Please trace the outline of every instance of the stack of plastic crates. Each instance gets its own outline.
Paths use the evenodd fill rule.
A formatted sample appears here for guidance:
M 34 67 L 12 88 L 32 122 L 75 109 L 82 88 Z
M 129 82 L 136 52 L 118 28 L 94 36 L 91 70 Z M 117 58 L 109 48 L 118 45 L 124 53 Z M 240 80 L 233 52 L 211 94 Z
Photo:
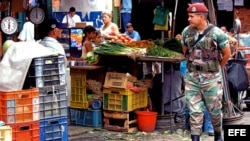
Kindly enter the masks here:
M 67 119 L 68 111 L 68 105 L 67 94 L 65 72 L 66 74 L 66 65 L 64 56 L 58 55 L 60 56 L 53 56 L 34 58 L 31 63 L 27 76 L 25 83 L 25 87 L 35 87 L 39 88 L 39 92 L 40 114 L 40 140 L 43 141 L 68 141 L 68 117 Z
M 70 68 L 71 82 L 71 95 L 69 113 L 70 123 L 74 125 L 88 126 L 91 127 L 99 127 L 103 126 L 102 118 L 101 101 L 97 100 L 94 100 L 92 104 L 87 99 L 87 92 L 86 88 L 87 76 L 88 71 L 83 69 L 74 68 Z M 91 106 L 88 105 L 93 105 Z
M 136 80 L 136 78 L 132 76 L 128 76 L 124 73 L 111 72 L 107 72 L 106 74 L 103 92 L 103 96 L 104 124 L 104 128 L 110 130 L 120 131 L 133 132 L 137 130 L 137 123 L 136 118 L 135 111 L 138 110 L 145 108 L 148 106 L 148 94 L 146 89 L 138 89 L 138 91 L 128 88 L 129 84 L 132 87 Z
M 39 123 L 39 91 L 36 87 L 32 89 L 22 90 L 18 91 L 2 92 L 0 92 L 0 121 L 4 121 L 6 125 L 10 126 L 12 129 L 12 141 L 25 141 L 23 140 L 32 141 L 38 141 L 40 140 Z M 0 136 L 7 136 L 8 132 L 10 131 L 3 132 L 5 133 Z M 8 137 L 3 137 L 6 138 Z
M 124 73 L 111 72 L 107 72 L 106 74 L 103 92 L 103 109 L 106 110 L 111 111 L 126 112 L 130 112 L 135 110 L 138 109 L 147 107 L 148 101 L 148 96 L 147 89 L 142 88 L 137 90 L 133 86 L 137 79 L 133 76 L 128 76 Z

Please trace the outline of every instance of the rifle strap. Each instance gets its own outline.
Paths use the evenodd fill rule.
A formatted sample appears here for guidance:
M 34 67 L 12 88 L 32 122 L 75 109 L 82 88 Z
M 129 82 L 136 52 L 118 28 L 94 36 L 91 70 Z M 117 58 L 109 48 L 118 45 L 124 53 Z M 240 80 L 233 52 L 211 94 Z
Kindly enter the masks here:
M 214 26 L 213 25 L 209 25 L 204 31 L 203 34 L 201 34 L 199 35 L 197 40 L 196 40 L 192 46 L 193 47 L 207 34 Z

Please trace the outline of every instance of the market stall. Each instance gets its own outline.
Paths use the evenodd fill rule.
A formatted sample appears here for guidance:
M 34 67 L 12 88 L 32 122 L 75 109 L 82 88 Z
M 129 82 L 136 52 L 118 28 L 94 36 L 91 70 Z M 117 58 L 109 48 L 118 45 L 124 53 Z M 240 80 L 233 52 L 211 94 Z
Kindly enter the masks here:
M 70 82 L 75 83 L 75 78 L 76 74 L 72 74 L 78 69 L 81 69 L 82 71 L 78 70 L 79 74 L 77 76 L 84 75 L 84 70 L 88 68 L 93 68 L 100 66 L 104 66 L 103 72 L 98 72 L 105 76 L 106 73 L 105 83 L 103 83 L 103 100 L 104 120 L 104 128 L 111 130 L 117 130 L 122 128 L 122 132 L 123 131 L 131 132 L 136 130 L 128 124 L 124 124 L 124 127 L 118 127 L 111 124 L 113 120 L 119 117 L 131 117 L 132 113 L 143 108 L 148 108 L 148 92 L 140 94 L 139 90 L 145 89 L 145 80 L 141 81 L 142 77 L 137 77 L 142 75 L 143 71 L 139 64 L 147 62 L 156 62 L 161 64 L 161 72 L 164 72 L 164 63 L 168 62 L 168 63 L 172 64 L 179 63 L 186 59 L 182 54 L 159 45 L 158 43 L 151 40 L 144 40 L 140 41 L 133 41 L 129 43 L 113 41 L 100 44 L 100 48 L 95 49 L 92 53 L 88 53 L 94 57 L 89 56 L 85 58 L 85 64 L 82 66 L 70 66 L 71 71 L 71 76 L 75 77 Z M 129 85 L 125 84 L 127 76 L 124 74 L 128 74 L 133 76 L 137 79 Z M 135 123 L 135 119 L 131 118 L 124 118 L 125 123 L 131 123 L 131 126 Z M 134 107 L 131 105 L 135 104 L 135 96 L 140 96 L 136 101 L 140 101 L 138 106 Z M 126 102 L 124 100 L 128 98 L 132 100 L 127 103 L 129 107 L 125 108 L 126 109 L 122 108 Z M 164 104 L 162 105 L 160 116 L 164 116 Z M 75 65 L 82 64 L 83 60 L 76 61 Z M 114 73 L 115 77 L 108 77 L 108 73 Z M 111 81 L 108 88 L 106 82 L 107 78 Z M 162 73 L 162 79 L 161 83 L 164 84 L 164 73 Z M 86 106 L 80 108 L 85 109 L 90 108 L 86 102 Z M 125 87 L 121 89 L 120 86 L 124 83 Z M 133 84 L 141 84 L 141 86 L 136 86 Z M 71 89 L 76 86 L 71 84 Z M 173 71 L 173 66 L 171 69 L 171 74 Z M 118 95 L 123 96 L 118 99 Z M 172 128 L 171 121 L 170 123 L 170 128 Z M 112 116 L 117 117 L 111 119 Z M 115 97 L 110 100 L 114 95 Z M 76 107 L 72 106 L 75 108 L 79 108 L 80 107 Z M 93 58 L 98 60 L 92 60 Z M 112 78 L 116 78 L 113 81 Z M 160 100 L 159 103 L 163 103 Z M 120 104 L 121 108 L 118 108 Z M 170 116 L 173 114 L 170 112 Z M 171 76 L 169 79 L 172 80 Z M 141 87 L 143 84 L 144 88 Z M 116 101 L 115 104 L 112 102 Z M 171 87 L 169 89 L 171 92 Z M 119 95 L 113 93 L 115 92 Z M 122 101 L 117 101 L 119 99 Z M 129 108 L 131 106 L 134 108 Z M 88 71 L 91 72 L 91 69 Z M 171 100 L 171 93 L 170 98 Z M 72 103 L 72 97 L 71 100 Z

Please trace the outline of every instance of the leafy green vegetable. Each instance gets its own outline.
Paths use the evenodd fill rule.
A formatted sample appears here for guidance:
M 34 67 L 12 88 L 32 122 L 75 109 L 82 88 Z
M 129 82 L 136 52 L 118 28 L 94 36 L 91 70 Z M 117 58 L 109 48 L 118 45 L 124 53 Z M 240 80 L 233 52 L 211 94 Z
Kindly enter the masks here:
M 93 54 L 95 53 L 91 51 L 92 52 L 88 52 L 85 57 L 85 61 L 86 60 L 88 64 L 92 64 L 96 62 L 97 61 L 99 56 L 97 54 Z
M 172 50 L 179 53 L 183 53 L 182 50 L 182 48 L 181 41 L 176 39 L 177 38 L 165 38 L 164 37 L 163 42 L 162 44 L 161 39 L 158 39 L 154 41 L 155 44 L 159 46 L 161 46 L 168 49 Z
M 179 53 L 163 47 L 161 46 L 156 46 L 154 47 L 149 49 L 146 55 L 149 56 L 164 57 L 171 57 L 169 58 L 179 56 L 183 56 L 183 55 Z
M 99 48 L 95 49 L 94 52 L 94 53 L 101 54 L 117 55 L 127 55 L 129 56 L 133 54 L 133 55 L 139 52 L 139 49 L 129 47 L 121 43 L 115 42 L 109 42 L 107 43 L 102 43 Z
M 182 50 L 182 48 L 181 41 L 178 40 L 174 38 L 173 39 L 165 40 L 164 45 L 163 43 L 163 47 L 167 48 L 174 51 L 179 53 L 183 53 Z

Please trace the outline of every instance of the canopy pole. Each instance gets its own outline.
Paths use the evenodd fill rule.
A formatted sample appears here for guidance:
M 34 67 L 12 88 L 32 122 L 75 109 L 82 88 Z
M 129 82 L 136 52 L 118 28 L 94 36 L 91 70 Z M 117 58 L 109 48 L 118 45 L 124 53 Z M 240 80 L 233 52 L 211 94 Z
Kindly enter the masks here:
M 175 0 L 175 6 L 173 18 L 173 19 L 172 23 L 173 21 L 172 26 L 171 38 L 174 38 L 175 34 L 176 18 L 176 16 L 178 4 L 178 0 Z

